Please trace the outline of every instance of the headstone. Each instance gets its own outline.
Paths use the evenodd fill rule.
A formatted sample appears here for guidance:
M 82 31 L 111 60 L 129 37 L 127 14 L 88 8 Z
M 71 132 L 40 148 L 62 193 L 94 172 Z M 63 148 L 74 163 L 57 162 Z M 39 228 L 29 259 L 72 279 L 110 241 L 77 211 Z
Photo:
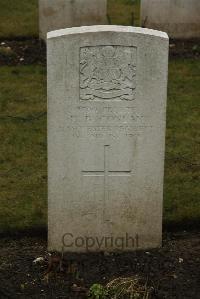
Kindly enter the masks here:
M 59 29 L 70 27 L 82 26 L 87 25 L 92 25 L 107 24 L 107 0 L 46 0 L 39 0 L 39 24 L 40 38 L 45 40 L 47 32 Z
M 162 216 L 165 128 L 168 58 L 168 38 L 166 33 L 134 27 L 114 26 L 105 25 L 75 28 L 60 30 L 48 33 L 47 47 L 48 51 L 48 156 L 49 190 L 49 250 L 80 252 L 91 251 L 97 251 L 134 250 L 140 248 L 153 248 L 161 245 L 162 235 Z
M 141 0 L 141 23 L 143 27 L 155 29 L 160 30 L 167 32 L 170 38 L 184 39 L 195 38 L 200 38 L 200 0 Z

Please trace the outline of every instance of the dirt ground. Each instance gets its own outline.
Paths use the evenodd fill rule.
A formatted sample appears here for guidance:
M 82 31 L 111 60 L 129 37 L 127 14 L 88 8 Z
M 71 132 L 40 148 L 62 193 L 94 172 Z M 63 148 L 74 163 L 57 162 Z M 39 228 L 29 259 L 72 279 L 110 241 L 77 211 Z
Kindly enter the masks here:
M 46 239 L 43 237 L 24 237 L 0 238 L 0 298 L 53 298 L 87 298 L 87 292 L 90 286 L 95 283 L 100 283 L 104 285 L 111 280 L 117 277 L 124 277 L 137 275 L 152 288 L 151 298 L 181 298 L 200 298 L 200 232 L 180 232 L 182 233 L 164 234 L 163 248 L 159 249 L 120 254 L 116 253 L 106 255 L 102 253 L 95 254 L 90 253 L 77 255 L 73 254 L 67 254 L 64 259 L 57 256 L 50 257 L 47 251 Z M 41 257 L 38 262 L 33 262 L 37 257 Z
M 23 40 L 0 40 L 0 65 L 17 65 L 38 64 L 46 64 L 46 46 L 44 42 L 38 39 L 25 39 Z M 169 50 L 170 58 L 200 58 L 200 39 L 190 40 L 186 41 L 178 40 L 171 40 Z

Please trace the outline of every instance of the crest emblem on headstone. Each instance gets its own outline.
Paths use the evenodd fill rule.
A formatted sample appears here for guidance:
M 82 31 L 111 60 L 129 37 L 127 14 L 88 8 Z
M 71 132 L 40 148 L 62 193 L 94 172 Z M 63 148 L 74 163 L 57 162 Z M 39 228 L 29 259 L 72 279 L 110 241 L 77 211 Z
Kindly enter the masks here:
M 99 46 L 97 47 L 84 47 L 80 49 L 80 100 L 90 100 L 94 101 L 105 100 L 122 100 L 131 101 L 135 99 L 136 81 L 136 61 L 137 51 L 135 47 L 115 46 Z

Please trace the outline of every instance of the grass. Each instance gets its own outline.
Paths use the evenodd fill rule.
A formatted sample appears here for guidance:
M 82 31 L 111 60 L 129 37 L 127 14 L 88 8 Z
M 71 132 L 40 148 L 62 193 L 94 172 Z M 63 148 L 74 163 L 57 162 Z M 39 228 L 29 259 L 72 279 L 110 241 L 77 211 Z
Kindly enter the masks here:
M 34 37 L 38 37 L 39 28 L 38 27 L 38 0 L 0 0 L 0 38 L 15 38 Z M 133 25 L 133 11 L 134 13 L 134 24 L 139 26 L 139 20 L 140 0 L 108 0 L 108 14 L 110 18 L 112 24 L 125 25 Z
M 139 26 L 140 22 L 140 0 L 109 0 L 108 3 L 108 13 L 111 23 L 111 24 L 120 25 L 130 25 Z
M 164 217 L 165 223 L 174 223 L 182 225 L 185 223 L 198 223 L 200 219 L 200 203 L 199 199 L 200 191 L 199 179 L 200 171 L 200 150 L 199 152 L 200 138 L 199 132 L 200 126 L 199 116 L 200 108 L 199 104 L 200 94 L 200 90 L 199 86 L 200 78 L 200 60 L 175 60 L 170 63 L 169 74 L 168 102 L 167 121 L 166 152 L 166 164 L 164 198 L 165 210 Z
M 24 229 L 46 228 L 46 222 L 47 207 L 46 138 L 46 96 L 46 79 L 45 66 L 31 66 L 1 67 L 0 78 L 0 101 L 1 107 L 0 126 L 1 130 L 0 161 L 0 231 L 14 231 Z M 167 123 L 165 179 L 164 198 L 164 224 L 179 224 L 185 226 L 191 223 L 196 223 L 200 218 L 200 204 L 199 199 L 200 187 L 198 183 L 199 167 L 199 156 L 198 113 L 197 107 L 200 95 L 199 85 L 200 73 L 200 64 L 196 59 L 170 61 L 169 76 L 169 89 Z
M 45 71 L 43 67 L 37 66 L 25 66 L 21 67 L 1 67 L 0 78 L 0 133 L 1 137 L 0 154 L 0 232 L 11 230 L 22 230 L 32 228 L 45 227 L 46 223 L 47 172 L 46 169 L 46 110 Z
M 38 0 L 0 0 L 0 38 L 5 38 L 26 37 L 34 37 L 38 36 Z

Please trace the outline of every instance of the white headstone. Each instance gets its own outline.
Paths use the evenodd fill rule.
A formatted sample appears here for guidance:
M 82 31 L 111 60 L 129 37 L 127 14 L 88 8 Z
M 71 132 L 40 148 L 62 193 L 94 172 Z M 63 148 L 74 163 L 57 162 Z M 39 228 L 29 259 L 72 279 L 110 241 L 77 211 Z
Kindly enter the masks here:
M 143 27 L 155 29 L 164 31 L 168 33 L 169 37 L 174 38 L 183 39 L 196 38 L 200 38 L 200 0 L 141 0 L 141 23 Z
M 168 58 L 168 38 L 166 33 L 145 29 L 120 26 L 92 26 L 55 31 L 49 33 L 47 42 L 48 56 L 48 136 L 49 214 L 49 250 L 83 252 L 88 250 L 95 251 L 134 250 L 138 248 L 147 248 L 160 246 L 162 238 L 162 216 L 165 128 Z
M 92 25 L 107 24 L 107 0 L 46 0 L 39 0 L 39 28 L 40 38 L 46 39 L 47 32 L 63 28 L 79 26 Z

